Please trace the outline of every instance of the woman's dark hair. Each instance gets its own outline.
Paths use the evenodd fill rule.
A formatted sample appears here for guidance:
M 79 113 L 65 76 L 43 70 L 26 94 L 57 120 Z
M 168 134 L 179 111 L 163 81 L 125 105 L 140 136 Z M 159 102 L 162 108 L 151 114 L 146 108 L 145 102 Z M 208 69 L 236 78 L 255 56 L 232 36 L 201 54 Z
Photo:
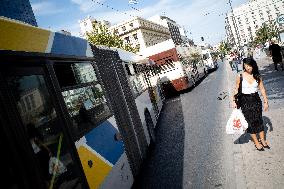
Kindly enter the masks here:
M 261 77 L 259 71 L 259 69 L 256 62 L 253 58 L 244 58 L 243 61 L 243 70 L 245 70 L 244 64 L 250 65 L 252 68 L 252 72 L 254 79 L 258 82 L 259 82 Z

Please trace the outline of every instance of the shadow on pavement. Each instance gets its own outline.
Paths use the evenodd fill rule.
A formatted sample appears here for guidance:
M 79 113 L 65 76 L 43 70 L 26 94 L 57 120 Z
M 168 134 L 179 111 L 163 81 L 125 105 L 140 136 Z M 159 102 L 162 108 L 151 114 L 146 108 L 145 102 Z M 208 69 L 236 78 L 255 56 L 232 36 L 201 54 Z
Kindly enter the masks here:
M 260 71 L 262 78 L 263 76 L 264 85 L 266 89 L 267 95 L 269 100 L 272 99 L 284 99 L 284 71 L 274 71 L 274 66 L 272 62 L 270 64 L 262 67 L 264 69 L 260 70 Z
M 265 116 L 263 116 L 263 121 L 265 134 L 266 134 L 268 130 L 268 125 L 269 127 L 269 132 L 272 132 L 273 131 L 273 127 L 271 122 L 269 118 Z
M 181 99 L 178 95 L 177 97 L 171 98 L 166 101 L 164 106 L 156 128 L 156 143 L 149 152 L 146 160 L 145 160 L 139 175 L 136 178 L 134 183 L 132 187 L 133 189 L 144 188 L 151 188 L 155 189 L 160 188 L 183 188 L 183 183 L 184 141 L 185 137 L 184 120 L 181 101 Z
M 249 133 L 246 133 L 242 134 L 239 138 L 234 141 L 234 144 L 243 144 L 247 143 L 251 140 L 250 135 Z M 274 131 L 273 130 L 273 127 L 271 122 L 269 118 L 265 116 L 263 116 L 263 121 L 265 136 L 266 137 L 268 129 L 269 129 L 270 132 Z M 268 127 L 269 125 L 269 128 Z

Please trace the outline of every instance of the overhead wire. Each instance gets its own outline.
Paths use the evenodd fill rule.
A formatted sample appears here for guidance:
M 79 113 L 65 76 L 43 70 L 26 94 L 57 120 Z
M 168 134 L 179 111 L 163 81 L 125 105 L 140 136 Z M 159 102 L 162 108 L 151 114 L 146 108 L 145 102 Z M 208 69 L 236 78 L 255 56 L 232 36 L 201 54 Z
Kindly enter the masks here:
M 122 12 L 122 11 L 117 9 L 113 7 L 108 5 L 108 4 L 100 2 L 96 0 L 91 0 L 91 1 L 100 5 L 101 6 L 105 7 L 109 9 L 111 9 L 117 12 L 117 13 L 127 15 L 131 17 L 135 17 L 135 16 L 126 12 Z

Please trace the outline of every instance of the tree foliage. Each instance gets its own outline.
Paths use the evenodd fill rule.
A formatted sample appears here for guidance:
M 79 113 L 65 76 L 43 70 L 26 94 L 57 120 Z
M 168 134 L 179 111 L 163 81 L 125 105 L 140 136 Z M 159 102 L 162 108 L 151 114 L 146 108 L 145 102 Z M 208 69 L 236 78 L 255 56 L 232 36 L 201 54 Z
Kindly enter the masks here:
M 194 52 L 190 54 L 190 56 L 194 61 L 198 62 L 201 58 L 201 54 L 198 52 Z
M 224 54 L 228 54 L 231 50 L 232 49 L 229 44 L 228 42 L 222 41 L 219 46 L 219 50 L 224 56 Z
M 118 35 L 110 33 L 106 27 L 102 25 L 96 26 L 94 24 L 93 28 L 95 29 L 91 32 L 87 32 L 87 40 L 91 43 L 95 45 L 104 45 L 110 47 L 114 47 L 123 49 L 127 51 L 135 53 L 139 51 L 139 46 L 133 47 L 128 43 L 123 43 L 123 41 Z
M 275 22 L 270 22 L 272 23 L 264 23 L 256 32 L 256 36 L 253 41 L 253 46 L 257 46 L 259 44 L 264 44 L 267 40 L 271 40 L 273 38 L 278 36 L 278 30 L 276 25 Z

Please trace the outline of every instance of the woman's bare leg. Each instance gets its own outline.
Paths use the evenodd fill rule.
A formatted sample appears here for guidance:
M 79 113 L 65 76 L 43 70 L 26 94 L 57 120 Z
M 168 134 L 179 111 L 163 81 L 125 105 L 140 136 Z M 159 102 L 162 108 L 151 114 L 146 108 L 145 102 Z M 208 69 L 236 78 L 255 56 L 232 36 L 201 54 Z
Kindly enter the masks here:
M 251 137 L 255 145 L 258 149 L 261 149 L 262 147 L 259 142 L 257 138 L 256 134 L 251 134 Z
M 259 135 L 262 145 L 266 146 L 267 144 L 266 139 L 265 141 L 264 131 L 261 131 L 259 134 Z

